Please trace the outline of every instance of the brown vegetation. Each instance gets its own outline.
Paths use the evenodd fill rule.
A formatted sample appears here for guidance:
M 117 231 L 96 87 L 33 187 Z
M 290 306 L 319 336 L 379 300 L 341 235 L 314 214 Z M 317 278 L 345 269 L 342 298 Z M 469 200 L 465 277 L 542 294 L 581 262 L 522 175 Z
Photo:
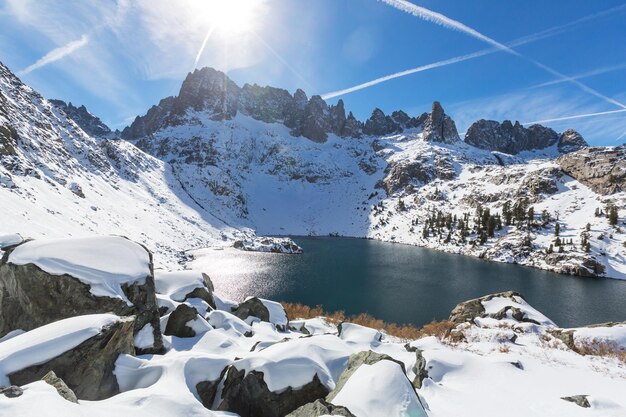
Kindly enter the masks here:
M 287 313 L 289 319 L 308 319 L 318 317 L 323 317 L 329 322 L 335 324 L 343 322 L 348 322 L 380 330 L 387 334 L 406 340 L 414 340 L 428 336 L 434 336 L 441 340 L 445 338 L 455 326 L 451 321 L 433 321 L 420 328 L 410 325 L 400 325 L 393 323 L 387 323 L 368 314 L 364 313 L 347 317 L 343 311 L 331 312 L 324 311 L 321 305 L 313 307 L 297 303 L 296 304 L 281 302 Z
M 588 355 L 605 357 L 614 358 L 623 363 L 626 364 L 626 349 L 614 342 L 598 341 L 595 340 L 582 343 L 576 343 L 576 352 L 582 355 Z

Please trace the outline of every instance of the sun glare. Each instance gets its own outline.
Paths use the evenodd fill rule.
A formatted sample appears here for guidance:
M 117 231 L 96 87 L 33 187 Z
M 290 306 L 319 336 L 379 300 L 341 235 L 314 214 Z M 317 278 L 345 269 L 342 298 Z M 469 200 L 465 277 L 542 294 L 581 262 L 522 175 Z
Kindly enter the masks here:
M 260 2 L 259 0 L 206 0 L 206 11 L 210 20 L 218 31 L 230 35 L 242 33 L 254 29 L 256 10 Z

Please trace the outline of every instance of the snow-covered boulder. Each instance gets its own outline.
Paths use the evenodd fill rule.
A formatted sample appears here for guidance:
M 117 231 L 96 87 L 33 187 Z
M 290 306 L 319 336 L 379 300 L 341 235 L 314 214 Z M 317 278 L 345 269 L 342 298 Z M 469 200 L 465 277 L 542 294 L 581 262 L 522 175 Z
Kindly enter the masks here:
M 243 417 L 254 416 L 283 416 L 303 405 L 325 397 L 335 385 L 352 351 L 347 344 L 333 335 L 322 335 L 314 337 L 300 338 L 273 344 L 263 350 L 251 352 L 246 358 L 236 361 L 228 370 L 221 396 L 219 410 L 235 412 Z
M 327 396 L 326 400 L 336 405 L 344 406 L 358 417 L 396 416 L 401 417 L 426 417 L 426 413 L 411 383 L 406 376 L 403 363 L 383 354 L 379 354 L 371 351 L 365 351 L 351 356 L 346 369 L 341 376 L 335 389 Z
M 174 301 L 179 302 L 183 302 L 191 298 L 198 298 L 203 300 L 208 303 L 211 308 L 216 309 L 213 283 L 208 275 L 204 273 L 195 271 L 181 271 L 171 272 L 155 271 L 155 284 L 157 293 L 168 297 Z
M 493 294 L 470 300 L 458 304 L 452 311 L 449 320 L 454 323 L 458 324 L 468 322 L 475 323 L 476 319 L 487 318 L 491 318 L 497 320 L 509 319 L 519 322 L 525 322 L 554 327 L 555 325 L 552 321 L 528 304 L 521 294 L 511 291 Z
M 235 241 L 233 245 L 234 248 L 246 251 L 267 252 L 289 254 L 299 254 L 303 253 L 303 249 L 296 244 L 292 239 L 288 238 L 260 237 L 256 237 L 252 239 Z
M 289 321 L 286 313 L 283 307 L 280 303 L 255 297 L 250 297 L 237 306 L 231 313 L 243 320 L 250 321 L 250 319 L 254 320 L 254 318 L 274 324 L 279 331 L 285 331 L 289 325 Z
M 133 317 L 121 318 L 112 314 L 98 314 L 70 318 L 49 324 L 19 335 L 0 343 L 0 385 L 24 385 L 41 379 L 51 371 L 65 382 L 78 398 L 88 400 L 97 400 L 107 398 L 119 392 L 117 381 L 113 372 L 116 360 L 120 354 L 134 354 L 133 333 L 134 321 Z
M 202 317 L 198 315 L 198 311 L 193 307 L 183 303 L 178 305 L 174 311 L 168 316 L 164 334 L 169 336 L 184 337 L 194 337 L 198 334 L 213 329 Z
M 0 235 L 0 250 L 4 250 L 2 249 L 12 246 L 17 245 L 23 242 L 24 240 L 21 235 L 17 234 L 8 234 L 6 235 Z
M 0 337 L 16 329 L 29 330 L 59 320 L 80 315 L 112 312 L 119 316 L 135 316 L 135 333 L 151 324 L 155 343 L 151 351 L 160 351 L 162 346 L 152 267 L 152 255 L 146 248 L 123 237 L 100 237 L 29 241 L 8 249 L 0 262 Z

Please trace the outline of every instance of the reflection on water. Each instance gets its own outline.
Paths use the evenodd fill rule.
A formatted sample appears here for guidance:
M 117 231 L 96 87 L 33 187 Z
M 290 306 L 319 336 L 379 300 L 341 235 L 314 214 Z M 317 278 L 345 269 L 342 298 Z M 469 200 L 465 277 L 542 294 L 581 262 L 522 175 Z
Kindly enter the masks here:
M 523 294 L 529 302 L 562 326 L 567 327 L 600 322 L 626 320 L 626 281 L 571 277 L 514 265 L 487 262 L 478 259 L 409 246 L 357 239 L 296 237 L 296 241 L 306 252 L 302 255 L 290 255 L 244 252 L 233 249 L 218 250 L 208 249 L 195 252 L 196 259 L 191 266 L 210 274 L 218 293 L 235 300 L 240 300 L 252 294 L 270 299 L 324 306 L 328 311 L 343 310 L 350 315 L 365 312 L 388 321 L 421 325 L 433 319 L 444 319 L 458 302 L 499 291 L 514 290 Z

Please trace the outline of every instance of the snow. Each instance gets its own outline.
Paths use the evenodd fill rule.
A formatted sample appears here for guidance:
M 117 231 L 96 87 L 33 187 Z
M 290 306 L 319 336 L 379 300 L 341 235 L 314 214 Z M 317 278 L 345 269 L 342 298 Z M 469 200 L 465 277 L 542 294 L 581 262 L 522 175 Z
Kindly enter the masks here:
M 517 300 L 515 301 L 507 297 L 495 297 L 487 301 L 482 301 L 482 304 L 485 309 L 485 313 L 489 315 L 494 315 L 506 307 L 512 307 L 520 309 L 524 313 L 524 317 L 535 321 L 546 326 L 555 326 L 555 324 L 549 319 L 531 306 L 524 300 L 519 297 L 513 297 Z
M 345 406 L 356 416 L 363 417 L 396 416 L 401 417 L 426 417 L 427 415 L 419 401 L 414 389 L 398 364 L 388 360 L 382 360 L 372 365 L 362 364 L 353 374 L 332 401 L 333 404 Z
M 621 350 L 626 350 L 626 323 L 612 326 L 582 327 L 584 328 L 568 329 L 574 331 L 574 340 L 576 344 L 587 343 L 614 343 L 623 349 Z
M 148 322 L 141 330 L 135 334 L 134 339 L 134 344 L 136 348 L 143 349 L 147 349 L 153 347 L 155 342 L 154 335 L 154 327 Z
M 284 328 L 289 324 L 288 318 L 286 313 L 283 307 L 280 303 L 274 301 L 263 299 L 259 299 L 262 303 L 269 311 L 269 321 L 279 327 Z
M 23 239 L 21 235 L 17 234 L 9 234 L 7 235 L 0 235 L 0 250 L 6 247 L 19 244 L 23 242 Z
M 110 236 L 73 239 L 46 239 L 31 241 L 19 246 L 9 255 L 8 262 L 17 265 L 33 264 L 52 275 L 69 275 L 90 286 L 90 291 L 94 296 L 118 298 L 132 305 L 120 287 L 125 284 L 143 284 L 146 278 L 151 276 L 150 254 L 144 248 L 136 243 L 121 237 Z
M 8 375 L 23 369 L 46 362 L 77 346 L 100 333 L 103 328 L 121 320 L 118 316 L 110 314 L 96 314 L 75 317 L 57 321 L 11 338 L 0 342 L 0 385 L 9 386 Z
M 156 292 L 160 294 L 168 297 L 175 301 L 181 302 L 184 301 L 185 297 L 197 288 L 204 288 L 205 284 L 202 272 L 192 271 L 165 272 L 156 270 L 155 273 L 155 282 Z

